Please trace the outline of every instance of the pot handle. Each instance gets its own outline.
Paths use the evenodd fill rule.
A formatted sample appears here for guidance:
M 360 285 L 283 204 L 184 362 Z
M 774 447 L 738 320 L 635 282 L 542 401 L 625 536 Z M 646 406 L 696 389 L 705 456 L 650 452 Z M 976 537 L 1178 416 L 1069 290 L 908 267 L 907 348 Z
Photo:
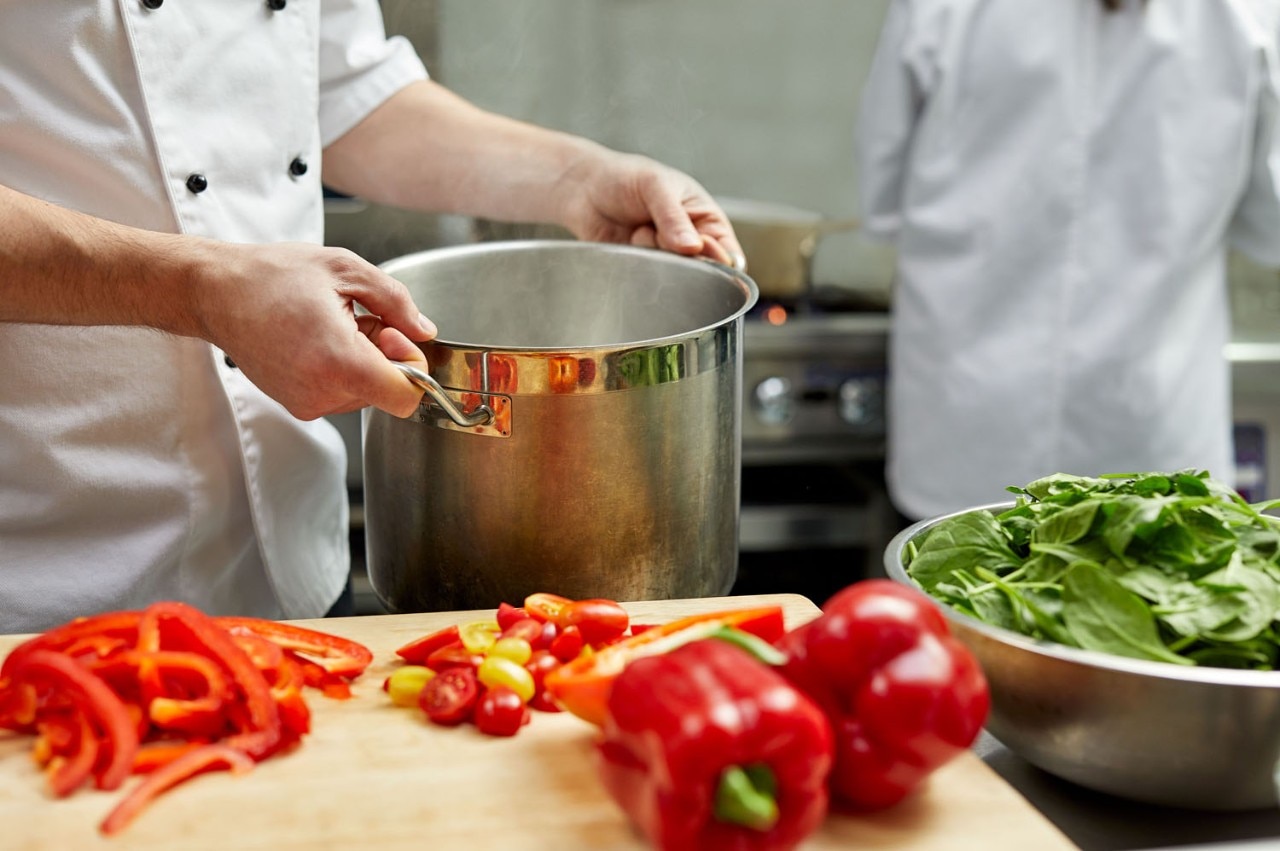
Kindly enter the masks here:
M 427 396 L 456 424 L 466 428 L 488 425 L 494 420 L 493 409 L 482 403 L 468 413 L 464 413 L 447 395 L 441 385 L 432 377 L 422 370 L 404 363 L 393 361 L 392 364 L 413 383 L 422 389 Z

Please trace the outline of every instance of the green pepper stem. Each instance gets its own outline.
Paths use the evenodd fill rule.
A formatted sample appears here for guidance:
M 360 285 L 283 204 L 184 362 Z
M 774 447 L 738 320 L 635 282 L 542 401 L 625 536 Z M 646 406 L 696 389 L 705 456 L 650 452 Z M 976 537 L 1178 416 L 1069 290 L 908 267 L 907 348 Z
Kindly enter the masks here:
M 706 637 L 723 640 L 735 645 L 746 651 L 763 664 L 774 666 L 780 666 L 786 664 L 787 658 L 784 653 L 763 639 L 745 631 L 729 625 L 722 625 Z
M 779 812 L 775 796 L 775 780 L 771 770 L 763 764 L 755 764 L 748 769 L 736 765 L 727 767 L 722 774 L 716 792 L 714 806 L 714 816 L 719 821 L 739 825 L 749 829 L 762 832 L 770 830 L 779 820 Z

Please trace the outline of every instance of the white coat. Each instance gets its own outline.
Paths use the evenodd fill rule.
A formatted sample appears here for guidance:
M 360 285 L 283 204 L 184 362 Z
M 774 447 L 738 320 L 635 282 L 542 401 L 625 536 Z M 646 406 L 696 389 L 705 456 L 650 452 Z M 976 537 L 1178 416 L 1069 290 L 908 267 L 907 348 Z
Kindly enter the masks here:
M 326 421 L 299 422 L 250 383 L 208 343 L 137 328 L 0 324 L 0 632 L 39 630 L 76 615 L 167 599 L 185 600 L 211 613 L 320 617 L 336 598 L 350 569 L 342 439 Z M 376 0 L 292 0 L 275 12 L 260 0 L 187 0 L 147 4 L 134 0 L 68 3 L 0 2 L 0 184 L 57 204 L 132 226 L 247 243 L 323 240 L 320 150 L 425 70 L 406 41 L 386 38 Z M 190 175 L 202 174 L 208 187 L 198 194 L 187 187 Z
M 898 509 L 916 518 L 1013 497 L 1003 490 L 1057 472 L 1078 474 L 1198 468 L 1232 482 L 1230 371 L 1224 353 L 1231 329 L 1223 256 L 1230 242 L 1265 263 L 1280 263 L 1280 136 L 1276 131 L 1280 5 L 1272 0 L 1131 0 L 1119 13 L 1107 13 L 1097 0 L 898 0 L 889 11 L 860 108 L 857 144 L 862 207 L 869 232 L 896 240 L 899 262 L 891 333 L 888 486 Z

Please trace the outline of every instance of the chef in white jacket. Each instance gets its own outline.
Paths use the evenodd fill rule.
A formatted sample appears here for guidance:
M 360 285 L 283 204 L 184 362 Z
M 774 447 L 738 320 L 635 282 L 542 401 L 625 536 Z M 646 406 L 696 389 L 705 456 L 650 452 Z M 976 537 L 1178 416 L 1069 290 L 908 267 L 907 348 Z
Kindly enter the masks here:
M 1223 350 L 1231 335 L 1223 255 L 1232 244 L 1266 264 L 1280 263 L 1280 136 L 1277 125 L 1279 3 L 1269 0 L 1053 0 L 895 0 L 889 9 L 859 113 L 857 146 L 862 205 L 868 232 L 895 240 L 899 255 L 891 334 L 888 483 L 895 506 L 915 519 L 1009 498 L 1005 488 L 1057 472 L 1078 474 L 1198 468 L 1228 482 L 1233 479 L 1230 371 Z
M 0 632 L 39 630 L 77 615 L 177 598 L 211 612 L 299 618 L 324 615 L 345 585 L 349 566 L 343 444 L 323 415 L 372 405 L 402 416 L 414 411 L 421 395 L 387 361 L 424 359 L 415 345 L 436 332 L 402 285 L 347 251 L 322 247 L 321 182 L 374 201 L 511 220 L 557 222 L 584 238 L 651 246 L 728 261 L 738 246 L 722 213 L 696 181 L 650 160 L 483 112 L 433 83 L 406 40 L 386 38 L 376 0 L 92 0 L 52 3 L 0 0 Z M 378 317 L 355 320 L 356 302 Z

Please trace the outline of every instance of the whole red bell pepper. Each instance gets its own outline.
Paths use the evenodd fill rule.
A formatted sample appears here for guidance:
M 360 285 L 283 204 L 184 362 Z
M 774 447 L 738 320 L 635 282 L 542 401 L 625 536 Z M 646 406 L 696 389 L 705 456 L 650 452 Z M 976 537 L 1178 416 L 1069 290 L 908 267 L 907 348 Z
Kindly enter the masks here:
M 727 641 L 708 639 L 686 644 L 667 653 L 632 660 L 613 682 L 599 752 L 600 773 L 607 790 L 650 841 L 661 849 L 791 849 L 821 824 L 827 810 L 826 778 L 832 763 L 832 733 L 821 710 L 770 667 Z
M 818 618 L 785 635 L 776 645 L 789 657 L 780 672 L 821 706 L 831 723 L 835 739 L 835 765 L 830 778 L 832 804 L 857 809 L 880 809 L 896 803 L 912 792 L 933 771 L 973 744 L 990 710 L 986 678 L 971 653 L 953 637 L 938 607 L 922 593 L 888 580 L 873 579 L 855 583 L 829 599 Z

